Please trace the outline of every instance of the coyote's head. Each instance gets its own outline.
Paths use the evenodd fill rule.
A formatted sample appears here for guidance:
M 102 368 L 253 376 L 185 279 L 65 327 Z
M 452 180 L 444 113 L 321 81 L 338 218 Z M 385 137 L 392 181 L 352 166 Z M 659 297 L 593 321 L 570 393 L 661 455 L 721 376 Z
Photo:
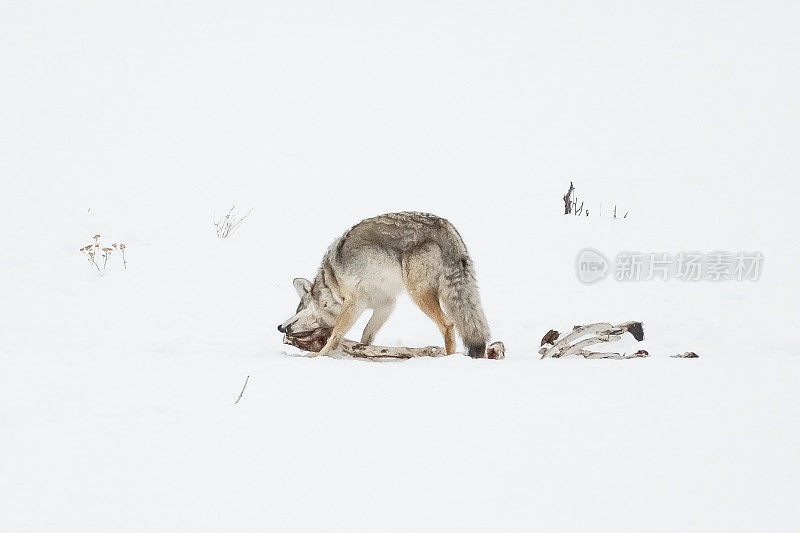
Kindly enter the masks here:
M 300 302 L 294 315 L 277 327 L 279 332 L 289 334 L 295 334 L 312 331 L 318 328 L 332 328 L 335 324 L 341 308 L 341 304 L 335 300 L 330 288 L 321 283 L 312 284 L 309 280 L 302 278 L 293 279 L 293 284 L 300 298 Z

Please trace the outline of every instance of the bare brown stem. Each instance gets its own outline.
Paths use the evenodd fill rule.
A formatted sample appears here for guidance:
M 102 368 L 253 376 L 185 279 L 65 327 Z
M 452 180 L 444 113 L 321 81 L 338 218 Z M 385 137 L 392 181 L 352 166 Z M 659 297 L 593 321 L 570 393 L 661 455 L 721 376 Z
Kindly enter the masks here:
M 244 392 L 249 380 L 249 375 L 247 375 L 247 376 L 241 391 L 238 397 L 235 402 L 235 405 L 239 403 L 239 402 L 242 398 Z

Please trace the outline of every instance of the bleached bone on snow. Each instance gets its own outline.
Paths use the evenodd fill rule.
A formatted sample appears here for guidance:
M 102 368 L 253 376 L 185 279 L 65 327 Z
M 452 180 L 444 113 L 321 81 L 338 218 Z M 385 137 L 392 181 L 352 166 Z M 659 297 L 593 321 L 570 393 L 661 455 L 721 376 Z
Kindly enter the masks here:
M 580 355 L 588 359 L 627 359 L 641 357 L 648 357 L 648 353 L 644 350 L 640 350 L 632 354 L 623 354 L 615 352 L 597 352 L 586 350 L 587 347 L 601 343 L 617 341 L 621 339 L 621 335 L 627 332 L 632 334 L 638 342 L 644 339 L 643 323 L 635 321 L 631 321 L 614 326 L 609 323 L 595 323 L 583 326 L 576 326 L 570 333 L 560 334 L 554 330 L 549 331 L 542 340 L 542 346 L 539 351 L 543 359 L 548 357 L 557 358 L 572 355 Z
M 631 354 L 623 353 L 622 354 L 615 352 L 593 352 L 585 350 L 581 350 L 576 353 L 587 359 L 628 359 L 649 357 L 649 353 L 645 350 L 639 350 Z
M 368 345 L 363 344 L 347 339 L 342 339 L 337 349 L 328 354 L 333 357 L 349 356 L 353 358 L 375 360 L 399 360 L 417 357 L 439 357 L 447 355 L 444 347 L 430 346 L 418 348 L 414 347 L 391 347 Z M 310 352 L 319 352 L 328 340 L 332 330 L 328 328 L 319 328 L 309 333 L 297 335 L 284 335 L 284 343 L 291 345 Z M 487 347 L 486 357 L 490 359 L 504 359 L 505 349 L 502 342 L 495 342 Z

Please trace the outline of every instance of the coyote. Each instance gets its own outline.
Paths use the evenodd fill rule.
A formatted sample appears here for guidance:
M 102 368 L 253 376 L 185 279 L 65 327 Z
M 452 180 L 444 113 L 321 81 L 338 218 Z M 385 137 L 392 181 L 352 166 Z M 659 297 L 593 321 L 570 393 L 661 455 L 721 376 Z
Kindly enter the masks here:
M 415 212 L 385 214 L 361 221 L 340 237 L 329 247 L 313 282 L 302 278 L 294 279 L 293 284 L 301 300 L 295 314 L 277 327 L 281 333 L 298 334 L 320 328 L 333 328 L 330 338 L 319 353 L 324 355 L 337 348 L 342 338 L 366 309 L 372 309 L 373 313 L 362 334 L 361 343 L 371 344 L 393 310 L 397 295 L 405 288 L 416 305 L 435 322 L 443 336 L 447 355 L 455 352 L 455 329 L 459 332 L 470 357 L 483 358 L 490 335 L 489 328 L 481 306 L 472 261 L 458 232 L 450 222 L 435 215 Z

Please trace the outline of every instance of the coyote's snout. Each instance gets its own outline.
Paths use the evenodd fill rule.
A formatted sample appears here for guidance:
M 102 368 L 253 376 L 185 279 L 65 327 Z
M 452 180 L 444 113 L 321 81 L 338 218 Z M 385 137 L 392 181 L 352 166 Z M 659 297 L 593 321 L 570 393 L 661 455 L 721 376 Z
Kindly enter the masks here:
M 294 334 L 321 328 L 333 328 L 333 332 L 320 354 L 326 354 L 336 348 L 342 338 L 366 309 L 372 309 L 373 313 L 361 337 L 361 343 L 370 344 L 393 310 L 397 296 L 404 288 L 419 308 L 435 322 L 443 336 L 447 354 L 455 353 L 455 329 L 459 333 L 471 357 L 483 357 L 490 336 L 487 322 L 482 309 L 471 259 L 457 230 L 446 220 L 431 214 L 405 212 L 387 214 L 365 220 L 355 225 L 328 248 L 314 282 L 299 277 L 292 282 L 300 298 L 296 314 L 277 327 L 281 333 Z

